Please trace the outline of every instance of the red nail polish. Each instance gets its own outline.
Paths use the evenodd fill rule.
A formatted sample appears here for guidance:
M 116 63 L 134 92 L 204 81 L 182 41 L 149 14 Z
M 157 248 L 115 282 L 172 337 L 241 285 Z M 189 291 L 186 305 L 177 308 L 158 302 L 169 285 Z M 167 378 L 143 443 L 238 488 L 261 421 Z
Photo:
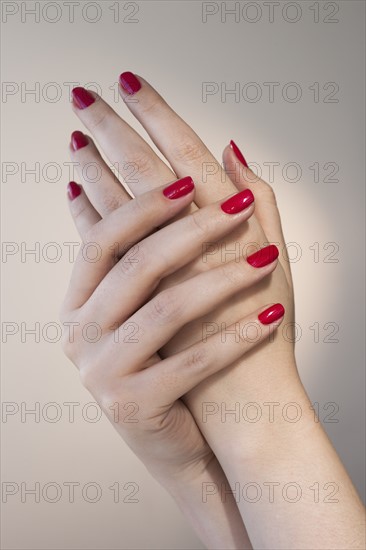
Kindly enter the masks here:
M 131 72 L 125 72 L 121 74 L 119 78 L 120 84 L 125 91 L 130 95 L 134 94 L 141 89 L 141 85 L 139 81 L 135 75 Z
M 81 110 L 86 108 L 95 102 L 95 98 L 89 93 L 89 91 L 81 87 L 77 87 L 72 90 L 72 93 L 73 101 L 76 107 Z
M 240 150 L 237 146 L 233 140 L 230 141 L 230 146 L 236 156 L 241 163 L 246 167 L 248 167 L 248 165 L 243 155 Z
M 71 201 L 73 200 L 81 194 L 81 186 L 76 183 L 77 182 L 72 181 L 68 184 L 67 188 L 68 196 Z
M 86 136 L 80 131 L 74 131 L 71 135 L 71 144 L 74 151 L 78 150 L 88 145 L 88 140 Z
M 254 197 L 252 193 L 249 189 L 246 189 L 233 196 L 227 200 L 221 205 L 221 209 L 226 213 L 231 214 L 235 214 L 247 208 L 254 201 Z
M 187 176 L 171 184 L 163 190 L 163 194 L 169 199 L 177 199 L 186 195 L 191 192 L 194 188 L 194 183 L 191 177 Z
M 271 306 L 262 312 L 258 315 L 258 318 L 261 323 L 265 325 L 268 325 L 278 320 L 284 316 L 285 310 L 282 304 L 278 303 Z
M 247 257 L 247 262 L 252 266 L 256 268 L 260 268 L 265 266 L 271 263 L 277 259 L 279 254 L 278 248 L 274 245 L 270 245 L 263 248 L 258 251 Z

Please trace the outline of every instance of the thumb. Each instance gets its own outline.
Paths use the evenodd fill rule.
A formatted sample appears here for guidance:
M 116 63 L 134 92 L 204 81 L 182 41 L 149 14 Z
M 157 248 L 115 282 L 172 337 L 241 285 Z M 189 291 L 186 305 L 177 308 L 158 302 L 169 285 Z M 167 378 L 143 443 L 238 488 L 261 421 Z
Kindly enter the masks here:
M 235 143 L 232 140 L 229 145 L 224 148 L 223 155 L 223 164 L 226 173 L 239 191 L 248 188 L 252 191 L 256 199 L 255 216 L 261 225 L 264 232 L 270 242 L 277 245 L 283 251 L 281 263 L 287 276 L 289 282 L 292 284 L 291 274 L 289 262 L 287 256 L 286 245 L 283 234 L 280 215 L 277 205 L 275 194 L 271 186 L 263 180 L 258 177 L 249 167 L 242 153 Z

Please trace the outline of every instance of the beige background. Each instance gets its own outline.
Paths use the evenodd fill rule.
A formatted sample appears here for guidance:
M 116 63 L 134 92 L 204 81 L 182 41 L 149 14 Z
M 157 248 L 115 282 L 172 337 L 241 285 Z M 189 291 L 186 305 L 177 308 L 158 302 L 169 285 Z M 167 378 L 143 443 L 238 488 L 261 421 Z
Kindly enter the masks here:
M 230 16 L 222 23 L 220 11 L 202 23 L 202 2 L 119 2 L 120 22 L 113 22 L 112 2 L 80 2 L 75 8 L 75 22 L 68 21 L 68 9 L 64 2 L 40 2 L 40 22 L 20 10 L 34 6 L 34 2 L 3 2 L 2 46 L 3 114 L 2 240 L 19 248 L 40 246 L 39 262 L 31 255 L 2 256 L 2 328 L 16 327 L 20 330 L 4 343 L 2 354 L 2 400 L 15 413 L 2 418 L 2 489 L 19 486 L 19 490 L 2 505 L 2 548 L 7 549 L 62 549 L 203 548 L 170 499 L 150 477 L 105 419 L 92 423 L 93 408 L 81 410 L 92 399 L 80 385 L 76 371 L 63 354 L 51 328 L 42 335 L 49 323 L 58 323 L 58 311 L 72 267 L 65 243 L 78 241 L 65 201 L 65 188 L 69 179 L 67 147 L 70 133 L 80 127 L 69 107 L 69 83 L 99 83 L 107 100 L 113 103 L 113 85 L 122 71 L 131 70 L 146 77 L 190 123 L 218 157 L 231 137 L 240 145 L 249 163 L 257 163 L 268 181 L 268 163 L 277 161 L 274 182 L 287 239 L 295 244 L 302 257 L 292 265 L 296 288 L 297 320 L 302 332 L 297 348 L 298 365 L 313 402 L 319 402 L 321 420 L 334 411 L 335 423 L 323 423 L 362 495 L 364 490 L 364 341 L 363 296 L 364 136 L 364 1 L 319 2 L 319 23 L 314 22 L 314 2 L 281 2 L 270 23 L 268 7 L 262 2 L 241 2 L 238 23 Z M 219 88 L 234 88 L 236 81 L 242 90 L 255 91 L 245 84 L 253 81 L 263 96 L 258 102 L 217 94 L 202 100 L 202 85 L 214 81 Z M 80 489 L 88 483 L 98 484 L 103 494 L 97 503 L 86 502 Z M 40 482 L 41 496 L 38 504 L 30 494 L 21 502 L 21 482 L 28 488 Z M 295 91 L 286 83 L 295 82 L 303 97 L 295 103 L 282 96 Z M 37 401 L 42 412 L 38 423 L 31 414 L 22 418 L 19 410 L 35 408 Z M 63 489 L 59 502 L 46 502 L 55 496 L 54 488 L 42 495 L 51 481 Z M 132 490 L 127 482 L 138 484 L 137 503 L 122 502 Z M 23 331 L 39 322 L 41 331 L 39 342 Z M 68 502 L 67 482 L 79 483 L 73 503 Z M 66 402 L 81 403 L 75 410 L 75 422 L 69 422 Z M 110 486 L 120 482 L 120 503 L 114 503 Z M 335 325 L 339 325 L 338 342 L 325 342 Z M 274 102 L 268 101 L 268 82 L 276 82 Z M 286 163 L 296 163 L 301 169 L 301 179 L 293 183 L 295 171 Z M 115 107 L 138 129 L 124 106 Z M 50 422 L 57 409 L 46 405 L 57 402 L 60 421 Z M 320 101 L 314 102 L 314 83 L 319 83 Z M 52 263 L 55 250 L 49 243 L 57 243 L 60 259 Z M 332 182 L 326 180 L 334 168 L 334 163 L 340 167 Z M 319 182 L 314 181 L 314 163 L 320 166 Z M 319 342 L 314 341 L 315 322 L 320 324 Z M 39 177 L 25 172 L 38 164 Z M 100 21 L 89 22 L 101 11 Z M 319 245 L 319 262 L 313 254 Z M 95 498 L 92 487 L 86 498 Z M 17 11 L 6 19 L 5 11 Z M 35 96 L 24 92 L 35 88 Z

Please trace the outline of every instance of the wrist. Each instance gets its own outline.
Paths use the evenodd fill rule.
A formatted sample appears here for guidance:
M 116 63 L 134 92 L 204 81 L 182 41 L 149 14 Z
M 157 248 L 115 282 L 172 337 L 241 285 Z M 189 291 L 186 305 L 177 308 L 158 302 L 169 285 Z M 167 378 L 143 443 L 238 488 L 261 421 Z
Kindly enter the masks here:
M 301 424 L 307 424 L 310 418 L 314 422 L 315 415 L 298 374 L 293 354 L 282 355 L 275 358 L 273 354 L 264 361 L 262 357 L 259 363 L 255 355 L 247 366 L 244 361 L 232 366 L 226 374 L 225 378 L 213 377 L 187 396 L 187 403 L 193 413 L 201 431 L 217 456 L 252 456 L 261 451 L 264 442 L 275 440 L 276 434 L 284 429 L 291 431 L 294 426 L 298 429 Z
M 212 454 L 210 462 L 201 463 L 201 468 L 196 464 L 193 469 L 185 469 L 181 475 L 176 474 L 172 476 L 158 474 L 153 475 L 170 494 L 200 539 L 208 549 L 229 549 L 253 550 L 235 500 L 230 489 L 229 483 L 216 457 Z

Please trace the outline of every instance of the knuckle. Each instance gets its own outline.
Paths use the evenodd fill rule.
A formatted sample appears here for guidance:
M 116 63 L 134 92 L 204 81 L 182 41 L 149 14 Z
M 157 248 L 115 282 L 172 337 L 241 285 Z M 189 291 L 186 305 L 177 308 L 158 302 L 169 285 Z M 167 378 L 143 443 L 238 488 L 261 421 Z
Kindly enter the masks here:
M 196 371 L 203 372 L 209 369 L 211 363 L 210 358 L 208 351 L 206 347 L 201 345 L 201 346 L 191 351 L 186 358 L 184 362 L 183 368 L 193 369 Z
M 114 193 L 110 192 L 109 193 L 107 192 L 102 198 L 103 205 L 106 211 L 108 212 L 112 212 L 123 206 L 124 202 L 125 202 L 123 196 L 119 196 Z
M 81 383 L 90 393 L 94 395 L 98 395 L 98 402 L 100 401 L 99 396 L 103 394 L 105 390 L 101 382 L 101 363 L 100 359 L 97 354 L 91 361 L 90 357 L 86 358 L 86 357 L 79 361 L 78 369 L 79 371 L 79 378 Z M 105 383 L 105 374 L 102 379 L 102 382 Z
M 165 102 L 163 100 L 158 94 L 155 94 L 147 100 L 142 103 L 140 103 L 140 110 L 141 114 L 150 114 L 148 113 L 154 114 L 162 108 Z
M 89 112 L 91 117 L 88 122 L 88 126 L 89 130 L 93 133 L 96 131 L 104 131 L 108 125 L 109 119 L 108 113 L 107 109 L 103 108 L 104 107 L 100 107 Z
M 139 405 L 138 394 L 131 392 L 134 388 L 129 382 L 129 376 L 123 378 L 111 380 L 107 387 L 102 391 L 98 391 L 98 402 L 101 408 L 108 418 L 121 425 L 126 424 L 126 428 L 136 429 L 136 419 L 129 421 L 129 417 L 136 414 L 139 410 Z M 89 381 L 89 387 L 91 384 L 95 387 L 95 382 Z
M 145 267 L 147 267 L 149 263 L 147 255 L 146 247 L 140 244 L 134 244 L 118 262 L 116 266 L 123 278 L 128 278 L 136 276 L 143 271 Z
M 204 216 L 203 216 L 201 211 L 199 209 L 199 211 L 193 214 L 189 218 L 194 231 L 198 236 L 202 237 L 206 235 L 209 231 L 209 220 Z
M 72 328 L 64 324 L 62 333 L 61 342 L 62 349 L 65 354 L 71 361 L 75 362 L 77 359 L 77 349 L 82 337 L 81 330 L 79 322 L 75 327 L 75 324 Z
M 156 166 L 154 161 L 151 156 L 144 152 L 140 152 L 142 153 L 137 153 L 133 156 L 128 158 L 125 164 L 127 172 L 129 172 L 132 165 L 137 174 L 146 176 L 156 174 Z
M 199 139 L 188 139 L 181 141 L 179 145 L 175 146 L 172 152 L 172 156 L 176 160 L 190 163 L 200 161 L 207 157 L 207 150 L 203 143 Z
M 168 289 L 163 291 L 151 300 L 148 312 L 151 320 L 160 324 L 167 324 L 175 322 L 182 317 L 183 305 L 181 300 L 178 296 L 178 293 L 173 289 Z
M 94 386 L 94 378 L 93 369 L 84 366 L 79 368 L 79 378 L 81 383 L 83 387 L 89 391 L 91 394 Z
M 73 357 L 73 347 L 68 337 L 67 337 L 64 332 L 61 339 L 61 346 L 64 353 L 71 361 Z
M 71 361 L 73 361 L 75 352 L 75 346 L 73 342 L 72 343 L 69 334 L 64 330 L 62 335 L 61 342 L 61 346 L 64 353 Z
M 70 204 L 72 205 L 72 214 L 75 221 L 79 220 L 81 218 L 87 214 L 88 206 L 89 206 L 86 201 L 74 201 Z

